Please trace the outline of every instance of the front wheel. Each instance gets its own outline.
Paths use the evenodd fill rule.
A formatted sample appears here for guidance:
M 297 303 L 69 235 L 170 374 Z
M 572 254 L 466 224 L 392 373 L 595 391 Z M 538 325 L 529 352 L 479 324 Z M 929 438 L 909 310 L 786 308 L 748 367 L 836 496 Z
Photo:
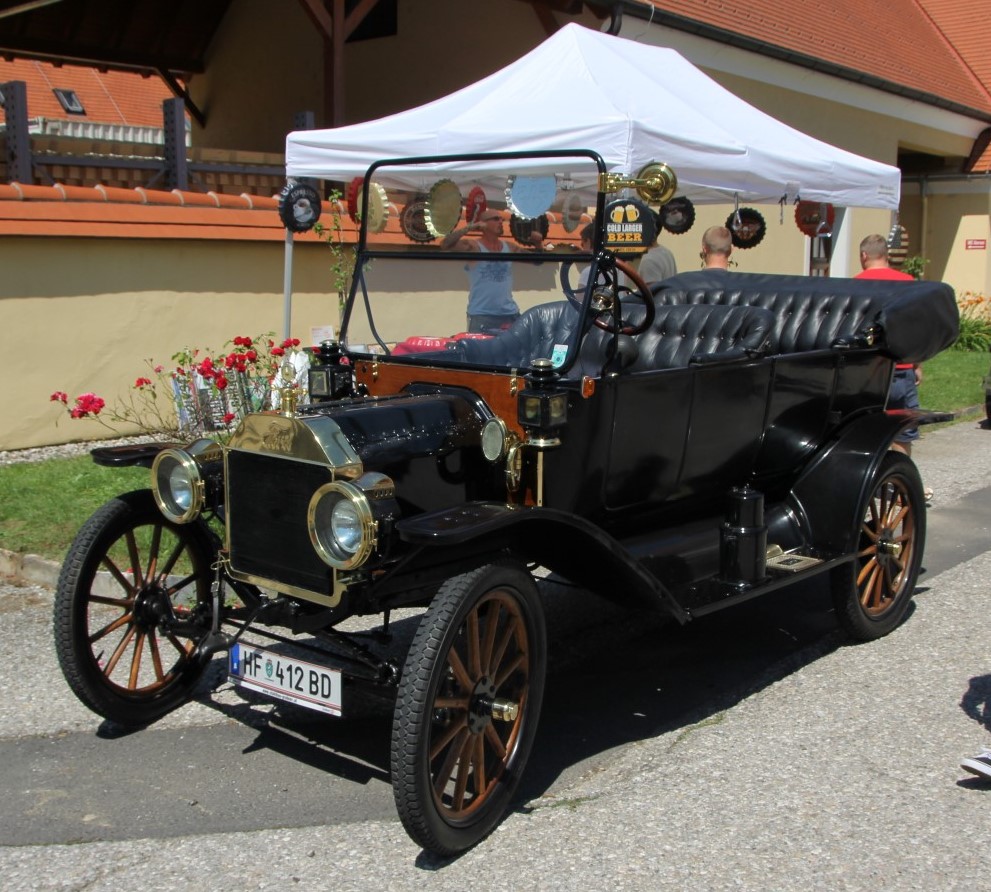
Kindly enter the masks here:
M 448 580 L 441 587 L 421 621 L 405 665 L 398 693 L 392 737 L 392 780 L 398 812 L 408 833 L 418 844 L 438 855 L 452 855 L 468 849 L 487 835 L 501 819 L 520 780 L 534 739 L 543 694 L 546 663 L 545 621 L 539 595 L 531 575 L 515 564 L 492 564 Z
M 206 667 L 194 655 L 195 646 L 209 633 L 211 616 L 210 585 L 214 550 L 208 534 L 197 524 L 177 525 L 169 523 L 158 510 L 150 489 L 123 494 L 102 506 L 84 525 L 68 551 L 57 585 L 54 608 L 55 647 L 64 676 L 76 696 L 94 712 L 125 727 L 141 727 L 186 701 Z
M 876 639 L 891 632 L 902 620 L 907 610 L 917 582 L 925 541 L 925 514 L 923 488 L 917 468 L 907 456 L 893 451 L 887 453 L 873 481 L 869 495 L 859 515 L 862 519 L 857 559 L 838 568 L 833 573 L 832 583 L 834 604 L 840 624 L 853 638 L 864 641 Z

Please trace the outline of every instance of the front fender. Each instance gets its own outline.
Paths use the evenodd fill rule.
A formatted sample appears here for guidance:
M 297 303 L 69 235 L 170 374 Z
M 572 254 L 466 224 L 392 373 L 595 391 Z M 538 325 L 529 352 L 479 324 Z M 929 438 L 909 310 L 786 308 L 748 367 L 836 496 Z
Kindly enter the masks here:
M 941 413 L 899 412 L 866 414 L 846 426 L 809 463 L 792 489 L 787 501 L 798 517 L 812 547 L 828 556 L 850 555 L 858 546 L 863 517 L 860 513 L 866 501 L 871 483 L 884 456 L 901 430 L 919 424 L 949 420 Z
M 472 502 L 447 509 L 413 516 L 397 523 L 396 528 L 402 540 L 414 546 L 438 548 L 456 548 L 484 537 L 486 548 L 494 551 L 508 549 L 526 561 L 536 563 L 591 589 L 609 600 L 663 610 L 684 624 L 690 617 L 665 586 L 642 566 L 621 544 L 598 527 L 578 516 L 549 508 L 508 506 L 503 504 Z

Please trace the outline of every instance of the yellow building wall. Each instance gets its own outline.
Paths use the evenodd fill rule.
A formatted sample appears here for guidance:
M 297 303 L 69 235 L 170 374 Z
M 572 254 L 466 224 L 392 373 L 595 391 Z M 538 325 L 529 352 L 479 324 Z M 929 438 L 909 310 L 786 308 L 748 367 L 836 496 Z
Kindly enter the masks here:
M 128 395 L 137 377 L 150 376 L 146 359 L 169 366 L 173 354 L 188 346 L 220 351 L 234 336 L 274 332 L 280 341 L 283 335 L 283 246 L 277 243 L 257 243 L 47 238 L 0 238 L 0 351 L 11 360 L 0 421 L 0 451 L 113 436 L 95 420 L 72 420 L 48 399 L 54 391 L 66 391 L 71 401 L 80 393 L 93 392 L 110 402 Z M 326 293 L 331 286 L 327 248 L 321 245 L 295 245 L 292 335 L 308 346 L 311 327 L 338 324 L 337 297 Z M 122 435 L 136 431 L 122 427 Z

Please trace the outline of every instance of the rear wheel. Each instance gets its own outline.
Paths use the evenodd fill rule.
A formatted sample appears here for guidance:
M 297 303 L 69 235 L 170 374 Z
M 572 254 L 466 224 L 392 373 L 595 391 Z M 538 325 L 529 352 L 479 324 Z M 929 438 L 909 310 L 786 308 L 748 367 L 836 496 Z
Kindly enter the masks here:
M 421 621 L 403 671 L 394 719 L 392 749 L 392 777 L 398 812 L 409 835 L 424 848 L 441 855 L 452 855 L 470 848 L 490 832 L 501 819 L 521 778 L 534 738 L 543 694 L 546 660 L 546 635 L 542 606 L 532 576 L 519 566 L 495 564 L 452 578 L 441 587 Z
M 915 465 L 906 455 L 889 451 L 880 466 L 863 509 L 857 559 L 838 568 L 833 575 L 833 598 L 839 622 L 850 635 L 859 640 L 871 640 L 887 634 L 901 622 L 909 605 L 917 580 L 925 542 L 925 513 L 922 483 Z
M 206 667 L 192 655 L 196 644 L 209 632 L 211 612 L 210 587 L 214 551 L 208 535 L 198 524 L 176 525 L 169 523 L 157 508 L 150 489 L 124 494 L 105 504 L 84 524 L 67 554 L 57 586 L 54 609 L 54 630 L 57 655 L 65 678 L 78 699 L 98 714 L 125 727 L 141 727 L 186 701 Z

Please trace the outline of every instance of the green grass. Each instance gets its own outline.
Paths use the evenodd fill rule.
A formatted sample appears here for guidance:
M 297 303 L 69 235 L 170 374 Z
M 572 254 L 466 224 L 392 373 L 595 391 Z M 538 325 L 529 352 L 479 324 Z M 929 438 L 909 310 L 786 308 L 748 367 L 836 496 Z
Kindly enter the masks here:
M 14 552 L 38 554 L 46 558 L 60 561 L 79 528 L 98 507 L 119 493 L 149 486 L 149 470 L 142 468 L 108 468 L 96 465 L 88 455 L 74 458 L 15 464 L 0 467 L 0 548 Z
M 55 459 L 44 462 L 16 464 L 0 467 L 0 548 L 15 552 L 37 554 L 60 562 L 73 537 L 90 514 L 106 501 L 124 491 L 147 487 L 150 473 L 142 468 L 105 468 L 94 464 L 88 456 L 69 459 Z M 988 374 L 991 357 L 988 353 L 948 350 L 924 364 L 924 383 L 919 391 L 923 408 L 953 412 L 984 405 L 983 377 Z
M 954 350 L 947 350 L 923 364 L 923 381 L 919 391 L 920 403 L 923 408 L 951 412 L 956 412 L 980 405 L 982 413 L 985 399 L 983 379 L 989 372 L 991 365 L 991 354 L 984 352 L 973 352 Z

